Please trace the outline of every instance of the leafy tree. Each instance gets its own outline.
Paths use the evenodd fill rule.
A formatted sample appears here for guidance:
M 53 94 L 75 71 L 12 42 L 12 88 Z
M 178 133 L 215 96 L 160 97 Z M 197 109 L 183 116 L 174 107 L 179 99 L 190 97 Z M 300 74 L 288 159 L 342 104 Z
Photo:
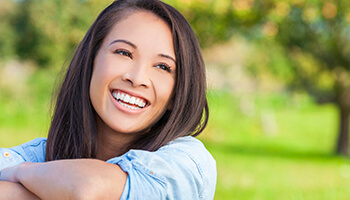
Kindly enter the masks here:
M 14 28 L 11 23 L 16 11 L 16 5 L 13 1 L 9 0 L 4 0 L 0 1 L 0 59 L 1 59 L 5 60 L 15 56 L 16 55 L 15 50 L 15 44 L 16 36 Z
M 339 130 L 336 148 L 336 153 L 345 154 L 349 154 L 349 133 L 350 99 L 350 12 L 350 2 L 345 0 L 340 1 L 303 1 L 279 2 L 275 4 L 275 8 L 266 16 L 262 31 L 265 35 L 272 37 L 281 46 L 285 57 L 289 59 L 292 68 L 289 72 L 293 73 L 292 77 L 286 81 L 291 89 L 304 90 L 316 99 L 319 103 L 330 102 L 336 103 L 339 113 Z
M 15 54 L 18 55 L 20 59 L 29 59 L 35 61 L 39 67 L 58 67 L 62 66 L 64 60 L 70 60 L 66 57 L 71 54 L 82 38 L 90 25 L 100 10 L 109 3 L 106 1 L 102 1 L 92 0 L 88 1 L 78 0 L 74 1 L 66 0 L 52 0 L 48 1 L 44 0 L 24 0 L 20 1 L 16 1 L 15 3 L 17 7 L 15 15 L 7 25 L 16 31 L 14 48 L 15 47 Z
M 225 41 L 234 34 L 239 34 L 244 36 L 254 43 L 260 44 L 260 53 L 265 57 L 260 60 L 255 56 L 255 70 L 259 73 L 270 73 L 286 85 L 288 89 L 305 91 L 313 97 L 320 103 L 334 102 L 339 111 L 339 129 L 337 143 L 335 151 L 339 154 L 349 154 L 350 79 L 350 0 L 331 0 L 327 1 L 319 0 L 286 0 L 282 1 L 274 0 L 223 0 L 219 1 L 211 0 L 178 0 L 176 6 L 183 11 L 197 32 L 200 41 L 207 46 L 221 40 Z
M 337 105 L 339 112 L 339 131 L 336 152 L 342 154 L 348 154 L 350 101 L 350 1 L 345 0 L 228 0 L 164 0 L 168 3 L 181 10 L 194 28 L 202 47 L 208 47 L 220 41 L 226 41 L 235 34 L 241 34 L 254 43 L 260 44 L 266 60 L 255 67 L 258 71 L 263 69 L 279 79 L 292 90 L 303 90 L 307 92 L 320 102 L 333 102 Z M 19 1 L 9 0 L 0 0 L 0 58 L 9 58 L 17 55 L 21 59 L 30 59 L 36 61 L 41 67 L 60 67 L 82 38 L 87 29 L 100 11 L 111 2 L 109 1 L 89 0 L 23 0 Z M 256 56 L 254 60 L 261 61 Z

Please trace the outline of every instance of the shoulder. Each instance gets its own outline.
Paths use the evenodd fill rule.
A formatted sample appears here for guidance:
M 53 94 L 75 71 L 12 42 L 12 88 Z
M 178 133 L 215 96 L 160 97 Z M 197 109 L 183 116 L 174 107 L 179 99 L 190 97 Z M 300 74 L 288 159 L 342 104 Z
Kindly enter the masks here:
M 44 162 L 45 158 L 46 140 L 45 138 L 37 138 L 28 142 L 15 147 L 9 148 L 0 148 L 0 170 L 7 167 L 13 166 L 19 164 L 23 162 Z
M 198 199 L 213 199 L 215 190 L 216 184 L 217 175 L 216 162 L 214 158 L 201 141 L 191 136 L 185 136 L 177 139 L 171 142 L 167 145 L 159 149 L 159 153 L 164 153 L 164 156 L 168 156 L 165 154 L 171 154 L 167 155 L 174 158 L 169 158 L 180 165 L 189 167 L 196 166 L 191 170 L 191 174 L 192 173 L 199 174 L 200 178 L 198 176 L 197 181 L 201 180 L 202 182 L 199 188 Z M 171 153 L 174 152 L 174 154 Z M 187 175 L 193 175 L 189 174 Z
M 205 147 L 203 143 L 199 140 L 191 136 L 187 136 L 185 137 L 178 138 L 164 146 L 159 149 L 156 153 L 160 154 L 164 152 L 173 152 L 171 151 L 179 152 L 179 154 L 183 154 L 188 156 L 189 158 L 193 159 L 193 161 L 201 165 L 203 161 L 207 164 L 215 164 L 215 160 L 214 159 L 210 153 Z M 174 154 L 175 158 L 178 154 Z
M 109 161 L 120 165 L 123 170 L 129 173 L 126 187 L 124 191 L 131 196 L 138 193 L 131 190 L 134 188 L 141 192 L 140 187 L 146 187 L 140 184 L 141 179 L 149 183 L 150 188 L 143 188 L 148 191 L 157 190 L 149 195 L 159 194 L 158 197 L 162 199 L 213 199 L 216 183 L 216 163 L 214 159 L 201 141 L 191 136 L 187 136 L 176 139 L 154 152 L 139 150 L 131 150 L 122 156 Z M 140 193 L 144 195 L 148 193 L 144 191 Z M 130 191 L 125 191 L 128 186 Z M 134 198 L 137 199 L 136 195 Z

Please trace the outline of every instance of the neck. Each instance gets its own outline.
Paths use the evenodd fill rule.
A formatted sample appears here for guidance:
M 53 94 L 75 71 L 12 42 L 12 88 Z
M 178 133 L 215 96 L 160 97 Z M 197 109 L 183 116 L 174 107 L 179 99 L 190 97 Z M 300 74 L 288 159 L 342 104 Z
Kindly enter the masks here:
M 133 134 L 127 134 L 119 133 L 110 128 L 105 124 L 103 123 L 101 119 L 98 119 L 98 131 L 97 152 L 96 158 L 105 161 L 112 158 L 122 155 L 128 151 L 128 147 L 129 145 L 134 139 L 135 138 Z
M 98 159 L 106 161 L 107 160 L 111 158 L 119 156 L 123 154 L 127 151 L 124 141 L 121 141 L 115 138 L 105 137 L 98 137 L 97 151 L 97 155 L 96 156 Z

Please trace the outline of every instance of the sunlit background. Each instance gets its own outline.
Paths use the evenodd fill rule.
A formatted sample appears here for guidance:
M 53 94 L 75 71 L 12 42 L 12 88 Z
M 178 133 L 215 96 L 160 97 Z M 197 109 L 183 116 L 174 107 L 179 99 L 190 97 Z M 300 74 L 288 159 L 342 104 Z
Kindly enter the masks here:
M 293 200 L 350 200 L 350 161 L 348 156 L 350 99 L 350 1 L 346 0 L 198 0 L 168 0 L 167 2 L 181 11 L 194 28 L 202 47 L 207 69 L 210 110 L 210 122 L 207 129 L 200 137 L 217 161 L 218 175 L 217 189 L 215 199 L 270 200 L 274 199 Z M 62 67 L 66 67 L 76 46 L 100 11 L 111 1 L 92 0 L 0 0 L 0 146 L 9 147 L 20 144 L 37 137 L 46 137 L 50 121 L 50 99 L 57 76 Z

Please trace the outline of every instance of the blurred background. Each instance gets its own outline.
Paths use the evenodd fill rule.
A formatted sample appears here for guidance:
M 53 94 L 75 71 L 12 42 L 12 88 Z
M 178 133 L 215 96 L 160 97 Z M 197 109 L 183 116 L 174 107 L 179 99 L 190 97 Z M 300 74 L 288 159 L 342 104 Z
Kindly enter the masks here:
M 312 199 L 319 200 L 341 200 L 350 199 L 349 122 L 350 104 L 350 1 L 346 0 L 167 0 L 166 2 L 181 11 L 191 24 L 197 35 L 202 48 L 207 68 L 210 110 L 210 121 L 207 129 L 200 137 L 217 161 L 218 177 L 215 200 L 237 199 L 250 200 L 269 200 L 273 199 L 300 200 Z M 62 68 L 67 66 L 77 45 L 100 11 L 112 1 L 99 0 L 0 0 L 0 146 L 9 147 L 20 144 L 37 137 L 46 137 L 50 121 L 50 100 L 53 89 L 61 79 L 56 79 Z

